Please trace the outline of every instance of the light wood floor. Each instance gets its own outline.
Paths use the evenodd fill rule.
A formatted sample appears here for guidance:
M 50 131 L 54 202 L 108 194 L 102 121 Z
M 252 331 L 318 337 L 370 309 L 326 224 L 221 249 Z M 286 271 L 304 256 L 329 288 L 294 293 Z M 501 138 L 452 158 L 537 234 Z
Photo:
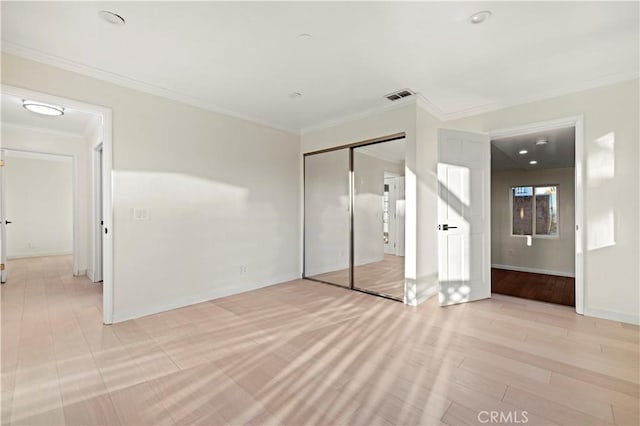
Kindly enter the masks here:
M 2 424 L 90 425 L 222 424 L 307 425 L 475 424 L 486 419 L 484 412 L 499 411 L 522 423 L 524 409 L 529 424 L 603 425 L 608 424 L 637 425 L 639 396 L 638 327 L 576 315 L 571 308 L 502 296 L 483 301 L 439 309 L 433 299 L 416 309 L 381 298 L 308 281 L 299 280 L 114 325 L 101 326 L 100 288 L 83 278 L 71 278 L 69 258 L 46 258 L 10 262 L 10 281 L 2 286 Z
M 354 267 L 354 286 L 357 288 L 372 291 L 403 300 L 404 296 L 404 274 L 405 270 L 404 257 L 387 254 L 385 254 L 382 261 L 358 266 Z M 312 277 L 320 280 L 329 282 L 349 288 L 349 269 L 340 270 L 317 275 Z

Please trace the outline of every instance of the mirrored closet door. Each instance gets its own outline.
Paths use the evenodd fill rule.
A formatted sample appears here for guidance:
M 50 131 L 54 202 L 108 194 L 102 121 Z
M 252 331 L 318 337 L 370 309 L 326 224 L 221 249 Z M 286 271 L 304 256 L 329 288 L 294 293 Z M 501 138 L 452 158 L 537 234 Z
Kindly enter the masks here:
M 405 211 L 404 181 L 405 167 L 405 139 L 358 147 L 353 149 L 354 191 L 354 288 L 364 290 L 400 300 L 404 299 L 405 265 L 404 259 Z
M 304 277 L 346 287 L 350 287 L 350 184 L 350 157 L 349 148 L 306 156 L 304 166 L 304 224 L 305 228 L 304 241 Z
M 336 285 L 401 301 L 405 298 L 405 269 L 404 252 L 405 230 L 405 140 L 403 135 L 381 140 L 365 142 L 345 147 L 306 154 L 304 160 L 304 278 Z

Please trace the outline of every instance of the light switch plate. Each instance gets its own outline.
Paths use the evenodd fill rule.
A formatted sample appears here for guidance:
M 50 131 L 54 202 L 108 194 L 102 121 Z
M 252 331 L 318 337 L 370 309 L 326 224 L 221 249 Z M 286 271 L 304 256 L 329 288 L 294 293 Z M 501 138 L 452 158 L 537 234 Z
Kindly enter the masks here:
M 133 216 L 134 220 L 139 221 L 145 221 L 149 220 L 149 209 L 147 208 L 134 208 L 133 211 Z

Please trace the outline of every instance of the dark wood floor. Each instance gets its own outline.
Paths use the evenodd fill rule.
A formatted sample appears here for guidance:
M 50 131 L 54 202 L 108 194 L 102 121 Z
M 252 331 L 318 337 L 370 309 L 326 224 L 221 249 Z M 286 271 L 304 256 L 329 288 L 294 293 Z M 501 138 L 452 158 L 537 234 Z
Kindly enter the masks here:
M 574 278 L 525 272 L 512 271 L 492 268 L 492 292 L 507 295 L 546 302 L 570 306 L 575 306 L 575 282 Z

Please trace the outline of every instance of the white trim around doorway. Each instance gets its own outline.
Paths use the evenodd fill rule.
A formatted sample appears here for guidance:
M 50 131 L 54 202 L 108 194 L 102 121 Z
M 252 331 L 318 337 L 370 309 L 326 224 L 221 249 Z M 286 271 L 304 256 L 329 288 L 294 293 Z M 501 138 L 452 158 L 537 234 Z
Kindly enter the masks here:
M 26 99 L 36 99 L 40 101 L 64 106 L 70 108 L 88 112 L 98 115 L 102 118 L 102 133 L 101 137 L 103 149 L 103 210 L 104 228 L 107 232 L 103 235 L 104 239 L 103 264 L 103 324 L 109 324 L 113 322 L 113 212 L 112 185 L 112 112 L 111 108 L 92 104 L 22 88 L 1 84 L 2 93 Z
M 489 135 L 491 140 L 504 138 L 569 127 L 575 127 L 575 246 L 575 309 L 578 314 L 584 315 L 584 200 L 584 118 L 581 114 L 569 117 L 527 124 L 520 126 L 489 131 Z

